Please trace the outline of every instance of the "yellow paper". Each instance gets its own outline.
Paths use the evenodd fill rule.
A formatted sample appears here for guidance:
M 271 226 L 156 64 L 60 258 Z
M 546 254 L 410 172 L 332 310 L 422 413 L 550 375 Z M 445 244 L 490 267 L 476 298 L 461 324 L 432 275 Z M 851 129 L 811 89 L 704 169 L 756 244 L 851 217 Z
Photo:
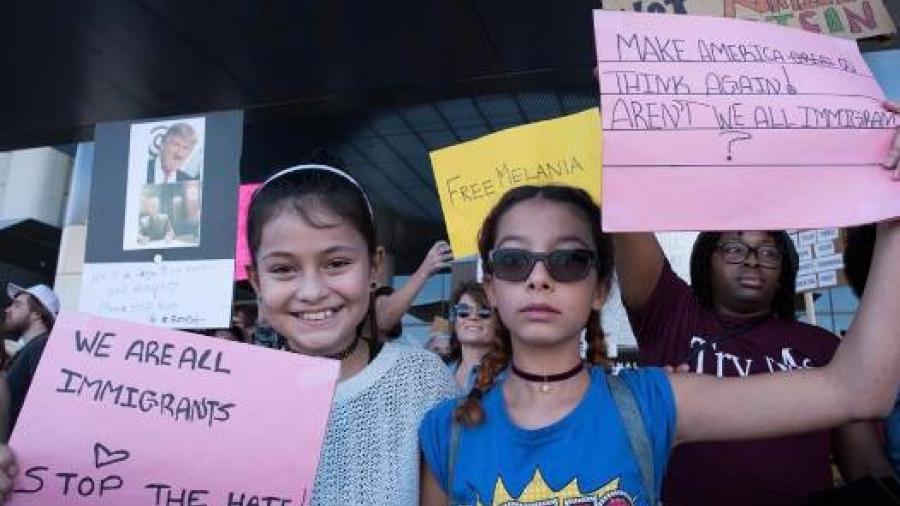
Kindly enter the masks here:
M 599 204 L 600 198 L 601 170 L 600 115 L 598 108 L 593 108 L 576 114 L 508 129 L 471 141 L 431 152 L 430 156 L 450 242 L 455 256 L 460 257 L 477 253 L 477 235 L 487 213 L 506 191 L 517 186 L 557 183 L 584 188 Z

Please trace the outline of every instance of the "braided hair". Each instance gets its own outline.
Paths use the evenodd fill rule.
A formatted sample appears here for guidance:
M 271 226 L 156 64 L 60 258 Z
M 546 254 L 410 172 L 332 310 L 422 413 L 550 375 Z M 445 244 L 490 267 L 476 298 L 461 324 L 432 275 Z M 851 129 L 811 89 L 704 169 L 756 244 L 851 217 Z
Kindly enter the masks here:
M 611 238 L 602 232 L 600 209 L 588 193 L 581 189 L 559 185 L 529 186 L 516 187 L 508 191 L 493 208 L 484 221 L 478 240 L 479 252 L 487 274 L 491 274 L 489 255 L 496 241 L 499 223 L 502 216 L 517 204 L 533 199 L 542 199 L 572 207 L 589 225 L 597 258 L 596 270 L 598 282 L 608 290 L 610 286 L 614 263 L 614 252 Z M 508 366 L 512 358 L 511 336 L 508 329 L 498 317 L 495 327 L 495 335 L 490 348 L 483 358 L 473 387 L 465 401 L 458 406 L 454 413 L 454 420 L 466 426 L 476 426 L 483 422 L 486 417 L 480 402 L 483 396 L 492 386 L 497 375 Z M 586 357 L 589 363 L 607 368 L 609 364 L 606 344 L 599 311 L 593 309 L 585 323 L 587 347 Z

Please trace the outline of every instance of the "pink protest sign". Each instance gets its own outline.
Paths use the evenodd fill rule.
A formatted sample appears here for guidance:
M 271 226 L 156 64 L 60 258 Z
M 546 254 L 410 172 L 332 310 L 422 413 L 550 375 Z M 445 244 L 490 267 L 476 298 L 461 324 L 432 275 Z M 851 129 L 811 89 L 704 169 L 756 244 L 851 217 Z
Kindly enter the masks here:
M 900 124 L 900 117 L 881 108 L 882 92 L 853 42 L 763 23 L 726 19 L 604 11 L 594 11 L 603 130 L 603 224 L 606 231 L 812 228 L 863 223 L 900 215 L 900 184 L 890 182 L 890 174 L 879 167 Z
M 250 254 L 246 236 L 247 218 L 247 212 L 254 192 L 261 184 L 244 184 L 239 187 L 238 215 L 237 220 L 237 235 L 235 257 L 235 280 L 242 280 L 247 279 L 246 266 L 250 264 Z
M 19 470 L 10 506 L 65 505 L 301 506 L 309 503 L 339 365 L 337 361 L 308 357 L 196 335 L 72 313 L 62 313 L 54 326 L 9 445 L 18 457 Z

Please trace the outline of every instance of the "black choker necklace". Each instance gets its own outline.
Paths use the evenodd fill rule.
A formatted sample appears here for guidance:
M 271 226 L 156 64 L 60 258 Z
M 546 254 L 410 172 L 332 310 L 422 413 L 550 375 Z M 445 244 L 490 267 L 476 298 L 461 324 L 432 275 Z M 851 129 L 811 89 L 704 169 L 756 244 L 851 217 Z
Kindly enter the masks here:
M 325 357 L 338 360 L 342 360 L 350 356 L 355 350 L 360 340 L 359 336 L 356 336 L 348 346 L 343 350 L 335 354 L 325 355 Z
M 576 375 L 584 369 L 584 361 L 579 361 L 577 365 L 571 369 L 562 373 L 547 375 L 541 375 L 529 373 L 521 370 L 516 367 L 514 363 L 511 364 L 511 369 L 514 374 L 527 381 L 534 382 L 538 382 L 542 383 L 540 389 L 541 393 L 550 393 L 550 387 L 548 383 L 562 381 L 568 379 Z

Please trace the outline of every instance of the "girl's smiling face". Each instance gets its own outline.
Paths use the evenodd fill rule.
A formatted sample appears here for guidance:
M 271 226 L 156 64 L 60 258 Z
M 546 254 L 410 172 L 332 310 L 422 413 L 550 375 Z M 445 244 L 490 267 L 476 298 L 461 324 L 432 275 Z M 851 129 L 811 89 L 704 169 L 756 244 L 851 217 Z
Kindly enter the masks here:
M 544 261 L 538 261 L 525 281 L 517 282 L 506 281 L 493 276 L 486 278 L 485 287 L 491 301 L 514 340 L 534 346 L 553 345 L 578 336 L 585 324 L 591 311 L 601 309 L 607 292 L 605 286 L 599 282 L 596 267 L 592 267 L 583 279 L 570 282 L 557 282 L 548 272 Z M 587 220 L 574 206 L 541 198 L 533 198 L 518 203 L 509 208 L 499 220 L 493 249 L 514 248 L 536 253 L 548 253 L 556 250 L 595 249 L 593 237 Z
M 309 217 L 315 221 L 315 226 L 289 206 L 285 206 L 263 227 L 256 259 L 256 267 L 251 273 L 250 280 L 260 298 L 260 303 L 269 324 L 285 339 L 292 350 L 309 355 L 334 355 L 347 348 L 356 336 L 358 326 L 366 316 L 370 301 L 370 286 L 377 274 L 364 238 L 350 223 L 321 206 Z

